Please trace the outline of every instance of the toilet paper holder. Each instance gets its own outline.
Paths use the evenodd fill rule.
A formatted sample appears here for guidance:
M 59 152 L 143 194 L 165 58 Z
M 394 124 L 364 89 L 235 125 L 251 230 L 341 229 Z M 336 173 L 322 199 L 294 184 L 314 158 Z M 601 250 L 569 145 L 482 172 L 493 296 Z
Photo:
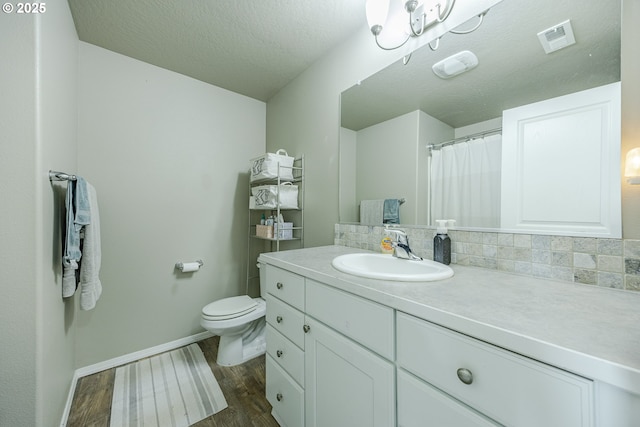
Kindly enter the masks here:
M 182 272 L 187 272 L 196 271 L 200 269 L 204 264 L 202 260 L 197 260 L 194 262 L 187 263 L 183 262 L 177 262 L 174 267 Z

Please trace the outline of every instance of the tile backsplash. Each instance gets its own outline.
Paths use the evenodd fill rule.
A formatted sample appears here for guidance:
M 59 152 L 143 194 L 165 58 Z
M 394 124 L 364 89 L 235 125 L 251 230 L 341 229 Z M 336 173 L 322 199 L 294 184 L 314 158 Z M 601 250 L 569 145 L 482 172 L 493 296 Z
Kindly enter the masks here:
M 578 237 L 453 230 L 448 231 L 452 244 L 452 263 L 493 269 L 538 277 L 555 279 L 632 291 L 640 291 L 640 240 Z M 334 232 L 334 244 L 380 252 L 380 242 L 384 234 L 384 227 L 349 224 L 336 224 Z M 433 244 L 434 228 L 413 226 L 407 227 L 401 227 L 407 233 L 412 250 L 418 255 L 427 259 L 433 259 Z

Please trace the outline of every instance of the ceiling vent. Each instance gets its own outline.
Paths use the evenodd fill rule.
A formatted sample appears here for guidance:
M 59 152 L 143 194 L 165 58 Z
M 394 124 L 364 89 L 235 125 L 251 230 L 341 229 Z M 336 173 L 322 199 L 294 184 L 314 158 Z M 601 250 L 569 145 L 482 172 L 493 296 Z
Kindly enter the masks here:
M 478 65 L 478 59 L 475 54 L 469 51 L 462 51 L 440 61 L 432 66 L 433 71 L 439 78 L 447 79 L 472 69 Z
M 567 20 L 555 26 L 540 32 L 537 35 L 544 49 L 547 54 L 561 49 L 570 45 L 575 44 L 575 39 L 571 25 L 570 20 Z

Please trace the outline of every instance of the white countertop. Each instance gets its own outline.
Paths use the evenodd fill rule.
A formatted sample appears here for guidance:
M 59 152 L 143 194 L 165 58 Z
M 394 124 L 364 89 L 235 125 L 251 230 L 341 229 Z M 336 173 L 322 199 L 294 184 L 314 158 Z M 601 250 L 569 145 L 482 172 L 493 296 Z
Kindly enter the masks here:
M 455 274 L 452 278 L 433 282 L 396 282 L 356 277 L 336 270 L 331 265 L 332 259 L 338 255 L 368 251 L 340 246 L 321 247 L 261 254 L 262 261 L 335 287 L 518 353 L 583 376 L 607 383 L 640 395 L 640 293 L 601 288 L 595 286 L 524 276 L 492 270 L 451 264 Z

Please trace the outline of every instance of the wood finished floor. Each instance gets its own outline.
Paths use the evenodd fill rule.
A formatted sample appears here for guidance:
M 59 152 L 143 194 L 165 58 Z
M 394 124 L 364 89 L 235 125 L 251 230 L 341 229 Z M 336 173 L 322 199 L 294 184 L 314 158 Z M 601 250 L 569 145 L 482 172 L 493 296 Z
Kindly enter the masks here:
M 224 367 L 216 364 L 217 348 L 219 337 L 214 337 L 198 342 L 223 392 L 228 404 L 227 408 L 216 414 L 195 424 L 198 427 L 211 427 L 215 426 L 234 427 L 276 427 L 279 425 L 271 415 L 271 406 L 267 401 L 265 395 L 265 359 L 264 355 L 254 359 L 240 366 Z M 116 367 L 108 370 L 84 377 L 78 380 L 67 424 L 68 427 L 109 427 L 112 394 Z

